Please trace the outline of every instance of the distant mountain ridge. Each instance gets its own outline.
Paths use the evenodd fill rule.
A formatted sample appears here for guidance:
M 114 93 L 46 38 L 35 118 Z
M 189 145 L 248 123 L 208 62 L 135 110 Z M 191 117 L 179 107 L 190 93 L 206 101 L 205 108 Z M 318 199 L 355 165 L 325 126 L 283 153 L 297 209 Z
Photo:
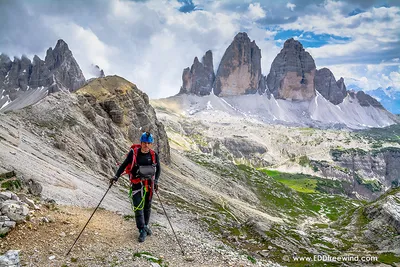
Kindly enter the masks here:
M 285 41 L 283 48 L 272 63 L 270 73 L 266 76 L 262 75 L 261 62 L 261 51 L 255 42 L 250 40 L 246 32 L 239 32 L 225 52 L 218 67 L 218 71 L 214 75 L 211 49 L 203 57 L 201 64 L 195 56 L 193 67 L 184 69 L 182 77 L 183 84 L 179 93 L 201 95 L 206 95 L 212 92 L 218 96 L 232 96 L 258 93 L 262 94 L 273 95 L 275 99 L 282 99 L 300 101 L 314 99 L 317 91 L 326 99 L 335 105 L 341 103 L 351 93 L 347 90 L 343 76 L 338 81 L 328 68 L 317 69 L 313 58 L 303 47 L 300 42 L 291 38 Z M 370 95 L 357 93 L 349 96 L 356 99 L 364 106 L 369 105 L 379 108 L 384 109 L 383 105 L 378 105 Z
M 50 48 L 47 50 L 45 60 L 41 60 L 36 54 L 32 61 L 24 55 L 20 59 L 15 56 L 13 61 L 5 54 L 0 54 L 0 110 L 3 111 L 19 109 L 35 103 L 47 95 L 51 93 L 63 90 L 68 91 L 73 91 L 81 87 L 86 81 L 81 69 L 80 68 L 68 46 L 61 38 L 57 43 L 54 49 Z
M 396 91 L 391 87 L 387 87 L 389 88 L 378 88 L 374 90 L 368 91 L 366 92 L 370 95 L 376 99 L 389 111 L 394 114 L 400 114 L 400 91 Z

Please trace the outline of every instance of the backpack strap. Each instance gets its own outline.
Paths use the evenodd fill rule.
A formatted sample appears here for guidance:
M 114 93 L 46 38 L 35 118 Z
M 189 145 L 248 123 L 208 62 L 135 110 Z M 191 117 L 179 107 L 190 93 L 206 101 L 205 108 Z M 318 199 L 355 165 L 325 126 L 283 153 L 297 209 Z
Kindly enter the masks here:
M 136 164 L 136 160 L 138 153 L 138 149 L 140 148 L 136 148 L 132 149 L 133 151 L 132 161 L 131 166 L 131 170 L 129 171 L 133 171 L 132 170 Z
M 151 149 L 150 150 L 151 157 L 152 159 L 153 165 L 156 165 L 157 164 L 155 155 L 155 151 Z
M 132 159 L 131 168 L 129 172 L 130 174 L 129 173 L 131 183 L 132 183 L 136 184 L 141 182 L 141 179 L 139 178 L 134 177 L 133 173 L 132 175 L 132 170 L 136 164 L 137 159 L 136 161 L 136 159 L 138 154 L 138 149 L 139 149 L 138 147 L 131 149 L 133 150 L 133 154 Z

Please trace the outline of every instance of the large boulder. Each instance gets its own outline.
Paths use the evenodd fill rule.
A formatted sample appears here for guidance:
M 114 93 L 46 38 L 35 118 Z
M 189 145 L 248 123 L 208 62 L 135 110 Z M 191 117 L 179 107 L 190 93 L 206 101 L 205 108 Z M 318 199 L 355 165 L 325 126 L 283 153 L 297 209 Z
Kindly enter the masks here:
M 211 50 L 208 50 L 203 57 L 201 63 L 196 56 L 190 69 L 188 68 L 184 69 L 182 76 L 183 85 L 180 90 L 179 94 L 180 94 L 210 95 L 215 78 L 213 64 L 213 58 Z
M 272 63 L 270 72 L 267 77 L 267 87 L 274 96 L 276 98 L 294 100 L 309 100 L 316 95 L 315 90 L 314 82 L 316 67 L 313 59 L 309 53 L 305 51 L 301 43 L 292 38 L 285 41 L 284 46 L 280 53 L 276 57 Z
M 225 52 L 221 60 L 216 76 L 214 86 L 214 94 L 221 96 L 239 95 L 248 94 L 254 94 L 259 90 L 260 82 L 262 78 L 261 69 L 261 51 L 254 41 L 251 41 L 245 32 L 242 32 L 237 34 L 232 42 Z
M 0 209 L 2 214 L 5 216 L 18 223 L 24 221 L 29 212 L 27 205 L 19 201 L 10 199 L 5 201 L 0 204 Z
M 347 91 L 342 77 L 337 83 L 332 72 L 327 68 L 323 68 L 316 71 L 314 81 L 315 85 L 315 89 L 326 99 L 332 103 L 336 105 L 342 102 L 347 95 Z
M 5 253 L 5 254 L 0 256 L 0 267 L 19 267 L 21 266 L 19 256 L 19 250 L 10 250 Z

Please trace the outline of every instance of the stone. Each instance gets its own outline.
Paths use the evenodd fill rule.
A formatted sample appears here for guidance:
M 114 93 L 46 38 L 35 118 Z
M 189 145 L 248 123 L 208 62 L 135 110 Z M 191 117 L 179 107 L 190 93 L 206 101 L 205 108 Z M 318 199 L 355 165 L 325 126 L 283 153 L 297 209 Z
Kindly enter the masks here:
M 0 217 L 0 222 L 10 221 L 9 220 L 11 219 L 7 217 L 8 216 L 3 215 L 1 216 Z
M 262 78 L 261 69 L 261 51 L 254 41 L 251 41 L 245 32 L 240 32 L 235 37 L 233 41 L 226 50 L 222 58 L 219 66 L 217 72 L 214 85 L 214 94 L 220 96 L 228 96 L 250 94 L 254 94 L 259 90 L 260 82 Z
M 314 80 L 316 69 L 316 67 L 313 59 L 309 53 L 305 51 L 301 43 L 292 38 L 285 41 L 284 46 L 280 53 L 275 58 L 271 66 L 271 70 L 267 77 L 267 87 L 276 99 L 301 100 L 309 100 L 315 97 Z
M 6 216 L 12 220 L 18 223 L 24 221 L 26 217 L 29 213 L 29 209 L 22 203 L 14 200 L 7 200 L 0 204 L 0 207 L 2 214 Z
M 16 226 L 16 222 L 14 221 L 8 220 L 10 221 L 5 221 L 3 225 L 3 227 L 15 228 L 14 227 Z
M 0 192 L 0 201 L 3 201 L 8 200 L 12 198 L 12 194 L 14 194 L 10 191 L 3 191 L 5 192 Z
M 0 229 L 0 235 L 4 235 L 11 231 L 11 228 L 9 227 L 3 227 L 3 225 Z
M 21 266 L 19 256 L 19 250 L 8 250 L 4 255 L 0 256 L 0 266 L 3 267 L 19 267 Z
M 29 193 L 35 196 L 40 196 L 41 193 L 43 189 L 40 183 L 37 182 L 32 179 L 30 179 L 27 181 L 27 185 Z
M 20 200 L 21 201 L 27 204 L 28 204 L 28 206 L 34 209 L 38 209 L 38 208 L 35 204 L 33 200 L 29 199 L 25 194 L 21 193 L 19 194 L 18 195 L 18 196 Z

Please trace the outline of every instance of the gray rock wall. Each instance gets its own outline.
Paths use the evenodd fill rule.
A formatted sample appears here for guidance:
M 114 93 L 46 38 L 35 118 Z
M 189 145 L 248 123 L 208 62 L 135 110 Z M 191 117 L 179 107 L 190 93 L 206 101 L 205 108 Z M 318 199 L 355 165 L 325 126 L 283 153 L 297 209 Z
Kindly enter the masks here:
M 283 48 L 273 61 L 270 72 L 267 77 L 267 85 L 270 91 L 274 96 L 275 98 L 297 100 L 309 100 L 315 96 L 314 76 L 315 78 L 316 67 L 313 59 L 309 53 L 305 51 L 301 43 L 291 38 L 286 41 Z
M 233 41 L 224 54 L 219 65 L 215 80 L 214 89 L 214 94 L 221 96 L 239 95 L 248 94 L 254 94 L 259 90 L 260 82 L 262 78 L 261 71 L 261 51 L 254 41 L 251 42 L 246 32 L 241 32 L 236 35 Z
M 337 82 L 332 72 L 327 68 L 322 68 L 324 69 L 317 70 L 314 78 L 315 88 L 324 98 L 328 100 L 332 103 L 336 105 L 342 102 L 345 97 L 346 97 L 347 93 L 343 78 L 342 78 Z
M 179 93 L 182 94 L 208 95 L 211 93 L 215 77 L 213 66 L 213 58 L 211 50 L 208 50 L 203 57 L 201 63 L 196 56 L 191 68 L 187 68 L 183 70 L 182 78 L 183 84 Z

